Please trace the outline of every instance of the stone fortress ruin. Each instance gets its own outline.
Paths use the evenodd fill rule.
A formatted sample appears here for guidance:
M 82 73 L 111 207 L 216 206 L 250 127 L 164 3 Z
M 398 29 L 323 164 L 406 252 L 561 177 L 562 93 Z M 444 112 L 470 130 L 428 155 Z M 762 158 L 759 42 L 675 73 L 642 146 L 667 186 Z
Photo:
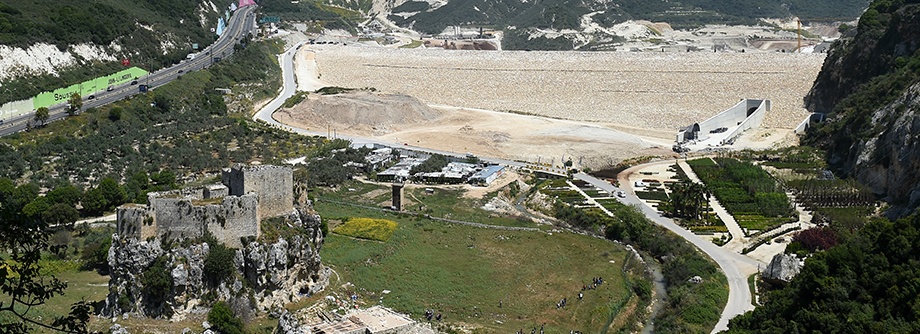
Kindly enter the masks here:
M 248 166 L 238 164 L 221 171 L 221 183 L 195 188 L 152 193 L 148 194 L 148 205 L 131 204 L 120 207 L 117 212 L 117 234 L 124 237 L 132 237 L 143 240 L 155 237 L 164 240 L 175 239 L 198 238 L 209 233 L 225 245 L 236 248 L 243 246 L 242 240 L 250 237 L 258 238 L 260 234 L 260 223 L 262 219 L 289 214 L 294 211 L 293 171 L 290 167 L 266 165 Z
M 129 313 L 138 316 L 181 320 L 188 314 L 201 312 L 215 301 L 225 301 L 243 313 L 277 311 L 287 304 L 318 292 L 326 287 L 330 270 L 322 265 L 319 253 L 323 243 L 322 220 L 306 198 L 306 182 L 294 182 L 293 168 L 267 165 L 249 166 L 237 164 L 221 172 L 221 183 L 180 190 L 150 193 L 147 205 L 128 204 L 118 208 L 116 229 L 108 256 L 110 270 L 109 291 L 102 313 L 113 318 Z M 149 277 L 167 277 L 168 284 L 152 289 L 147 285 Z M 201 238 L 211 234 L 216 240 Z

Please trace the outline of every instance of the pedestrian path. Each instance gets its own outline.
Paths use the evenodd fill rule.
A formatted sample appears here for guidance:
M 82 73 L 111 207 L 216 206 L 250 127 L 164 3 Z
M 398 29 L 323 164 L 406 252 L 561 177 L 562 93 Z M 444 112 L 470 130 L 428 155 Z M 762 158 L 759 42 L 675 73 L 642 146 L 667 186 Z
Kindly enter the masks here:
M 734 218 L 720 203 L 715 196 L 709 196 L 709 205 L 723 222 L 727 228 L 732 238 L 724 247 L 739 252 L 742 250 L 747 239 L 742 229 Z M 678 165 L 692 182 L 703 184 L 702 182 L 685 160 L 679 160 Z

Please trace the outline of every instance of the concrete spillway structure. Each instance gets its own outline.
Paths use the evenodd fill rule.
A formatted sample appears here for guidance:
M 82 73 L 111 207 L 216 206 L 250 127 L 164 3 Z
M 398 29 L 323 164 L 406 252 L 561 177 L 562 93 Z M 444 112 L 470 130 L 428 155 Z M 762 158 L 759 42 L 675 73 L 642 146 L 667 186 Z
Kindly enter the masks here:
M 732 107 L 702 122 L 692 124 L 680 130 L 675 138 L 678 145 L 694 145 L 713 146 L 729 144 L 742 133 L 746 130 L 760 126 L 766 114 L 771 108 L 771 101 L 766 99 L 743 99 Z

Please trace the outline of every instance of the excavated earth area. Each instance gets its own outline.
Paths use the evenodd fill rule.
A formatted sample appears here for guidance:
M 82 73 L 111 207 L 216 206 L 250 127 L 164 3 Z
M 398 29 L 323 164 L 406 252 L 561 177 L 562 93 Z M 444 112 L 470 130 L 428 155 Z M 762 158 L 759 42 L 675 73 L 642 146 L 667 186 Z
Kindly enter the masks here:
M 348 44 L 350 45 L 315 45 L 317 69 L 321 80 L 330 85 L 349 87 L 373 87 L 385 92 L 396 92 L 417 97 L 426 103 L 504 111 L 515 111 L 544 116 L 586 121 L 613 123 L 630 127 L 670 131 L 707 118 L 730 107 L 743 98 L 767 98 L 773 101 L 773 110 L 764 121 L 765 127 L 792 129 L 808 114 L 802 107 L 802 99 L 812 84 L 824 60 L 824 54 L 801 54 L 769 52 L 730 53 L 726 52 L 592 52 L 463 51 L 436 49 L 395 49 Z
M 292 108 L 280 110 L 272 116 L 280 122 L 323 133 L 333 128 L 338 133 L 454 152 L 466 152 L 484 156 L 561 164 L 563 157 L 572 157 L 575 162 L 581 160 L 582 166 L 600 166 L 610 164 L 631 156 L 668 154 L 670 149 L 664 138 L 658 143 L 604 125 L 474 109 L 449 107 L 429 107 L 417 99 L 406 95 L 358 92 L 326 96 L 311 94 L 307 100 Z
M 309 91 L 323 86 L 372 87 L 384 93 L 357 92 L 328 96 L 310 94 L 306 102 L 274 114 L 278 121 L 323 133 L 334 129 L 337 133 L 435 149 L 511 159 L 559 164 L 570 157 L 577 167 L 604 167 L 629 157 L 670 154 L 677 128 L 706 119 L 734 105 L 740 98 L 768 98 L 774 101 L 762 128 L 747 132 L 734 146 L 763 148 L 795 142 L 790 130 L 808 115 L 801 103 L 823 62 L 824 55 L 769 53 L 689 53 L 464 51 L 433 49 L 398 49 L 351 45 L 316 45 L 301 50 L 295 65 L 300 89 Z

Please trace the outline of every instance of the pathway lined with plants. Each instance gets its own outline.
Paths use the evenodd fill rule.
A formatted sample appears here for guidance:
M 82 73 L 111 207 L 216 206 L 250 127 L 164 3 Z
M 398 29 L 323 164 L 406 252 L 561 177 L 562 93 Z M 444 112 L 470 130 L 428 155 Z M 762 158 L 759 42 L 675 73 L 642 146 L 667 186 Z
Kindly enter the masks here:
M 715 196 L 709 196 L 709 205 L 726 226 L 731 236 L 731 240 L 723 246 L 733 251 L 739 251 L 744 247 L 744 243 L 746 240 L 745 234 L 735 219 L 721 204 Z M 695 173 L 691 167 L 686 162 L 686 160 L 682 161 L 678 160 L 678 165 L 692 182 L 701 184 L 705 184 Z
M 638 197 L 628 195 L 624 198 L 616 198 L 621 202 L 628 205 L 635 205 L 653 222 L 670 230 L 691 243 L 710 257 L 717 263 L 728 280 L 729 288 L 729 295 L 727 303 L 718 322 L 712 332 L 716 332 L 727 329 L 729 319 L 753 309 L 752 296 L 747 281 L 748 276 L 756 273 L 758 267 L 765 267 L 767 264 L 714 245 L 711 241 L 705 240 L 680 226 L 673 221 L 660 215 L 657 211 L 642 203 Z M 575 177 L 613 194 L 619 189 L 607 182 L 583 173 L 578 173 Z M 633 169 L 641 166 L 630 168 Z

